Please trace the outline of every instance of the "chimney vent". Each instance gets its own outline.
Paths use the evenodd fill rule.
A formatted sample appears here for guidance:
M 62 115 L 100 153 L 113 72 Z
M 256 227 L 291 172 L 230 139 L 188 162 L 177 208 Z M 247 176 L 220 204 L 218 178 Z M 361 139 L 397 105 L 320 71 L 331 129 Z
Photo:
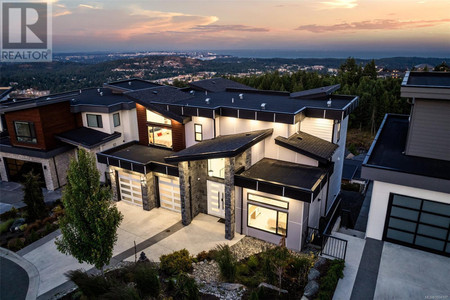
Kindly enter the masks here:
M 330 107 L 331 107 L 332 103 L 331 99 L 330 98 L 327 102 L 327 106 Z
M 210 104 L 210 98 L 206 98 L 205 101 L 206 104 Z
M 103 96 L 103 92 L 100 92 L 100 96 Z
M 130 81 L 129 80 L 128 85 L 130 85 L 131 87 L 132 82 Z
M 265 110 L 266 104 L 267 103 L 262 103 L 261 105 L 261 109 L 264 110 Z
M 159 92 L 155 90 L 154 89 L 153 94 L 157 95 L 158 93 Z
M 234 98 L 233 99 L 232 97 L 231 102 L 234 103 Z
M 100 88 L 98 88 L 97 91 L 98 92 L 100 93 Z
M 192 96 L 195 95 L 195 91 L 193 90 L 191 90 L 190 93 Z
M 240 95 L 239 93 L 239 98 L 242 100 L 244 96 L 245 95 L 241 93 Z

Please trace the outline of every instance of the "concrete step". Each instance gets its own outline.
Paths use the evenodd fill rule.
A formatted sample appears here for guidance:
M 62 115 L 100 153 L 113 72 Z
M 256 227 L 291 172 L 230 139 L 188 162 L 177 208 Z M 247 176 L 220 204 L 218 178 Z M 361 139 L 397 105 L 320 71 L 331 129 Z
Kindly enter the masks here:
M 341 227 L 338 231 L 338 232 L 355 237 L 363 239 L 365 238 L 365 232 L 363 232 L 356 230 L 352 229 L 348 229 Z

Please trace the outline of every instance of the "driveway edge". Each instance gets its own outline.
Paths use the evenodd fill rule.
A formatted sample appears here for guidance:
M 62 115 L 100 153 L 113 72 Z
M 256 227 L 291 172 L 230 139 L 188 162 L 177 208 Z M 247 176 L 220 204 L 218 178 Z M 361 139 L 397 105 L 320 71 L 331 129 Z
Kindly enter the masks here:
M 29 282 L 26 300 L 33 300 L 37 298 L 39 287 L 39 273 L 37 268 L 27 260 L 21 256 L 7 249 L 0 247 L 0 256 L 5 258 L 15 263 L 24 269 L 27 273 L 29 278 Z

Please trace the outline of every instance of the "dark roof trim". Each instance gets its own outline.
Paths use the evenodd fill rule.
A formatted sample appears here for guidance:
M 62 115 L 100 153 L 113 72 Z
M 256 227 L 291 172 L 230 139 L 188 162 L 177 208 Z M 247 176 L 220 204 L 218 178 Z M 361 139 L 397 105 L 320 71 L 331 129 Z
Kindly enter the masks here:
M 27 148 L 20 147 L 16 147 L 11 145 L 6 145 L 2 144 L 1 146 L 0 144 L 0 152 L 26 156 L 31 157 L 37 158 L 46 159 L 52 158 L 60 154 L 73 150 L 75 148 L 71 145 L 65 145 L 52 150 L 47 151 Z
M 319 162 L 324 164 L 329 163 L 330 159 L 325 158 L 316 154 L 297 147 L 288 143 L 288 139 L 279 136 L 275 138 L 275 144 L 290 150 L 301 154 L 316 160 Z
M 122 110 L 130 110 L 134 109 L 137 105 L 132 101 L 128 101 L 130 102 L 123 102 L 109 105 L 109 106 L 102 105 L 84 104 L 77 104 L 71 103 L 71 107 L 70 109 L 72 113 L 86 112 L 107 113 L 111 113 L 116 112 Z
M 97 162 L 105 164 L 108 166 L 113 166 L 128 170 L 139 173 L 144 174 L 144 175 L 150 172 L 155 172 L 178 177 L 179 175 L 177 166 L 172 165 L 159 162 L 151 161 L 144 163 L 138 162 L 136 161 L 118 157 L 110 154 L 107 154 L 112 150 L 116 151 L 120 149 L 126 148 L 131 145 L 138 142 L 129 142 L 117 147 L 96 154 L 97 156 Z
M 6 88 L 2 88 L 4 91 L 0 93 L 0 100 L 4 97 L 5 97 L 10 93 L 11 93 L 14 88 L 12 87 L 4 87 Z M 0 90 L 1 91 L 1 88 Z
M 59 97 L 55 99 L 43 100 L 45 99 L 36 100 L 32 101 L 32 100 L 20 102 L 11 102 L 7 104 L 4 104 L 0 106 L 0 113 L 4 113 L 9 112 L 22 110 L 35 108 L 45 106 L 62 102 L 69 101 L 71 100 L 72 95 L 67 95 L 69 96 Z
M 230 87 L 232 88 L 226 88 L 226 91 L 229 92 L 236 92 L 244 94 L 244 98 L 245 97 L 245 93 L 252 94 L 258 94 L 273 95 L 288 96 L 291 94 L 288 92 L 283 91 L 265 90 L 261 90 L 248 87 L 249 88 L 234 88 Z
M 55 138 L 59 140 L 68 144 L 76 146 L 80 146 L 84 148 L 91 149 L 101 145 L 118 138 L 121 137 L 121 133 L 119 132 L 114 132 L 99 142 L 91 145 L 87 145 L 83 143 L 78 142 L 73 140 L 56 135 L 55 134 Z
M 312 89 L 291 93 L 290 96 L 291 98 L 302 99 L 307 99 L 324 97 L 331 94 L 332 93 L 339 89 L 341 87 L 340 83 L 335 85 L 327 86 L 314 89 Z

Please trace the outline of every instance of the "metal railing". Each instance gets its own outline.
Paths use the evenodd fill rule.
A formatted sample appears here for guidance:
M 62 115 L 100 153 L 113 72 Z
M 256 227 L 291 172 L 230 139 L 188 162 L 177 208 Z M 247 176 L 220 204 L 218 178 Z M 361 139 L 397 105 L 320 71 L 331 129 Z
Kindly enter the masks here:
M 321 254 L 336 258 L 345 260 L 348 241 L 343 239 L 338 238 L 327 234 L 323 234 L 322 239 L 322 241 Z

